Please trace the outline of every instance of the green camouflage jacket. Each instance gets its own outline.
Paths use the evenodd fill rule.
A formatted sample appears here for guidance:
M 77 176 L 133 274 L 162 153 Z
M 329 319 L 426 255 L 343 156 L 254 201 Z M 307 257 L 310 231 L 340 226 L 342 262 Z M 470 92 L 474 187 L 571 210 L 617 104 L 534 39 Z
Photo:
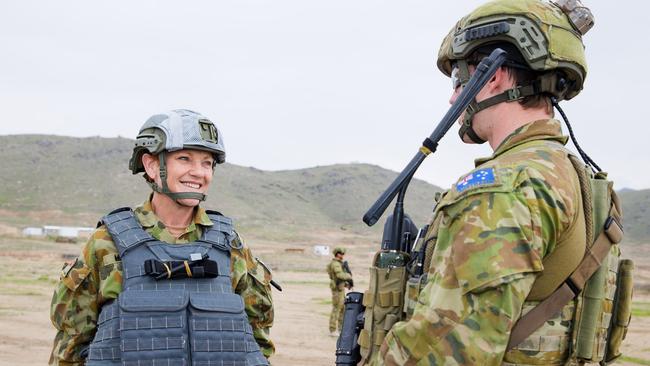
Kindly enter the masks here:
M 92 235 L 83 248 L 82 253 L 74 263 L 67 265 L 63 268 L 60 281 L 54 293 L 51 306 L 51 320 L 57 330 L 49 365 L 83 365 L 84 361 L 78 353 L 91 342 L 96 331 L 96 321 L 102 304 L 118 297 L 122 289 L 122 270 L 120 261 L 116 260 L 118 252 L 105 226 L 100 226 Z M 254 336 L 264 355 L 268 358 L 274 353 L 274 346 L 269 334 L 273 323 L 274 313 L 270 285 L 271 275 L 267 268 L 255 258 L 247 246 L 240 249 L 231 249 L 231 277 L 233 290 L 244 299 L 246 312 L 254 332 Z M 197 208 L 193 221 L 178 239 L 171 235 L 152 210 L 151 204 L 149 200 L 134 210 L 137 219 L 147 232 L 157 239 L 169 243 L 181 244 L 191 242 L 200 238 L 204 227 L 213 225 L 203 208 Z M 241 238 L 237 234 L 234 240 L 240 242 Z M 233 243 L 232 247 L 239 247 L 239 243 Z
M 330 288 L 333 290 L 344 290 L 344 282 L 353 279 L 351 275 L 343 269 L 342 261 L 336 258 L 332 258 L 332 259 L 326 268 L 330 279 Z
M 490 158 L 476 159 L 476 169 L 460 179 L 441 199 L 435 211 L 439 223 L 430 229 L 424 240 L 434 240 L 435 246 L 426 284 L 420 293 L 412 318 L 408 321 L 396 323 L 386 337 L 379 351 L 371 361 L 372 365 L 494 365 L 501 364 L 512 327 L 521 314 L 522 307 L 536 277 L 543 268 L 542 259 L 553 251 L 561 237 L 578 219 L 581 199 L 577 176 L 564 148 L 568 138 L 561 135 L 560 123 L 555 120 L 540 120 L 525 125 L 508 136 Z

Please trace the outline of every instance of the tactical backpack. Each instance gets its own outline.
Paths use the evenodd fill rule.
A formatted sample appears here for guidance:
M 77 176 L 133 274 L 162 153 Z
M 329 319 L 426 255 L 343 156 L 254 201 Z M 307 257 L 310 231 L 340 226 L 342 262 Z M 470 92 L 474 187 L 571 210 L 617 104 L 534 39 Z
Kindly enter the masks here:
M 538 346 L 537 352 L 544 351 L 544 343 L 555 343 L 547 338 L 533 334 L 536 330 L 570 303 L 574 311 L 569 314 L 569 319 L 573 324 L 570 336 L 566 362 L 596 362 L 607 364 L 621 356 L 620 345 L 626 334 L 631 317 L 634 264 L 630 259 L 620 259 L 619 245 L 623 236 L 621 203 L 605 173 L 595 173 L 574 155 L 568 154 L 579 178 L 587 240 L 586 250 L 584 243 L 575 243 L 545 257 L 543 261 L 544 270 L 534 284 L 527 301 L 539 301 L 536 306 L 524 309 L 525 314 L 519 319 L 512 330 L 507 350 L 528 350 L 521 344 L 534 344 Z M 358 340 L 361 350 L 362 364 L 366 364 L 379 349 L 387 333 L 396 322 L 410 319 L 412 315 L 420 292 L 427 282 L 426 270 L 430 267 L 436 239 L 434 233 L 428 231 L 437 230 L 438 223 L 434 221 L 422 229 L 412 251 L 393 253 L 393 257 L 403 258 L 388 265 L 380 260 L 383 251 L 378 252 L 370 270 L 370 288 L 363 295 L 364 315 L 365 321 Z M 562 268 L 566 263 L 564 259 L 571 255 L 583 256 L 577 267 Z M 438 203 L 442 198 L 443 194 L 435 196 Z M 441 215 L 435 215 L 433 220 L 440 220 Z M 582 248 L 583 252 L 577 253 L 575 248 Z
M 507 349 L 515 349 L 548 320 L 570 302 L 575 301 L 575 309 L 570 344 L 569 362 L 598 362 L 606 365 L 621 356 L 620 345 L 626 334 L 631 317 L 631 309 L 633 286 L 633 262 L 628 259 L 621 259 L 619 244 L 623 238 L 622 207 L 612 183 L 604 172 L 594 173 L 574 155 L 568 154 L 578 176 L 581 190 L 588 246 L 580 263 L 566 278 L 552 277 L 553 272 L 561 272 L 562 257 L 572 255 L 570 247 L 563 253 L 553 253 L 543 259 L 544 271 L 534 284 L 528 299 L 542 300 L 538 305 L 524 314 L 513 327 Z M 552 275 L 544 277 L 544 273 Z

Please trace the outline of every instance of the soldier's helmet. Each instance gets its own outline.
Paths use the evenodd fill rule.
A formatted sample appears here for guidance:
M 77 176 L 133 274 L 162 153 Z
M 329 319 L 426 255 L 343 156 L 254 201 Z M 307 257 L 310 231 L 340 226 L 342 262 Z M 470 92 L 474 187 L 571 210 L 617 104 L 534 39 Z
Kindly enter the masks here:
M 166 178 L 166 162 L 165 153 L 185 149 L 192 149 L 206 151 L 212 154 L 214 158 L 214 165 L 225 162 L 225 149 L 222 135 L 213 122 L 199 113 L 184 109 L 179 109 L 151 116 L 142 126 L 136 139 L 129 165 L 130 170 L 135 174 L 145 171 L 142 161 L 143 154 L 148 153 L 159 157 L 162 188 L 155 181 L 145 173 L 145 178 L 154 191 L 164 194 L 177 201 L 181 199 L 196 199 L 202 201 L 206 199 L 206 195 L 198 192 L 171 192 L 168 186 Z
M 594 24 L 592 13 L 577 0 L 558 0 L 551 2 L 540 0 L 495 0 L 482 5 L 460 20 L 451 30 L 444 40 L 438 53 L 437 66 L 446 76 L 451 76 L 453 67 L 457 61 L 466 59 L 476 51 L 487 55 L 494 48 L 503 44 L 511 46 L 506 51 L 516 50 L 521 54 L 509 59 L 513 67 L 524 67 L 545 75 L 540 81 L 540 87 L 560 100 L 573 98 L 582 90 L 587 73 L 587 66 L 582 37 Z M 524 65 L 515 65 L 523 61 Z
M 156 114 L 148 118 L 141 128 L 135 142 L 135 146 L 129 164 L 130 171 L 136 174 L 144 171 L 141 158 L 144 153 L 155 155 L 165 151 L 174 151 L 184 149 L 192 149 L 208 151 L 213 154 L 216 163 L 225 163 L 225 149 L 222 135 L 213 122 L 199 113 L 184 109 L 179 109 L 160 114 Z
M 345 254 L 346 251 L 345 248 L 341 247 L 335 247 L 332 252 L 334 256 L 335 256 L 340 253 L 341 254 Z

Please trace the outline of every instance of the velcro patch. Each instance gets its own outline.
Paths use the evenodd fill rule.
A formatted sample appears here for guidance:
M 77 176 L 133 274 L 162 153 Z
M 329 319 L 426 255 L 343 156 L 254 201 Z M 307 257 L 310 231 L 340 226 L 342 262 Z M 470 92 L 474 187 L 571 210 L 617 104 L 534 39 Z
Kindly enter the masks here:
M 461 193 L 469 189 L 478 187 L 491 185 L 495 183 L 496 180 L 494 168 L 484 168 L 482 169 L 476 170 L 471 173 L 460 179 L 456 185 L 456 190 Z

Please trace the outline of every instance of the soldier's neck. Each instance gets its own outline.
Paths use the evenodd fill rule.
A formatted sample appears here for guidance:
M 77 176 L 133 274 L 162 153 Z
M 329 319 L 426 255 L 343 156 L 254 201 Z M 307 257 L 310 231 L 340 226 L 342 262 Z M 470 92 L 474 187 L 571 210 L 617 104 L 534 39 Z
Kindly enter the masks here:
M 494 152 L 508 136 L 518 128 L 534 121 L 553 118 L 552 110 L 545 108 L 529 108 L 525 109 L 518 103 L 502 103 L 493 107 L 495 109 L 491 111 L 491 115 L 487 122 L 486 134 L 487 140 Z M 490 109 L 484 110 L 489 111 Z

